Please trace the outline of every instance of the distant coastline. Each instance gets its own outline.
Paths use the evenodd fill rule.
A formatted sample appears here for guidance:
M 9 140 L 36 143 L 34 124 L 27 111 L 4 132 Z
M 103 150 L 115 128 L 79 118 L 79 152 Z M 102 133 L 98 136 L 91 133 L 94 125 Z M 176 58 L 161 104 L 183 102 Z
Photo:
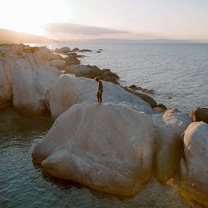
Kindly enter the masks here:
M 157 38 L 149 39 L 151 38 L 145 39 L 127 39 L 107 38 L 87 39 L 82 39 L 78 40 L 68 39 L 61 40 L 53 39 L 47 38 L 49 37 L 35 35 L 27 33 L 19 32 L 2 28 L 0 28 L 0 44 L 9 43 L 40 43 L 44 44 L 55 43 L 60 43 L 81 42 L 98 42 L 107 43 L 111 42 L 118 43 L 135 43 L 133 44 L 140 43 L 148 43 L 155 44 L 160 43 L 169 44 L 173 43 L 174 44 L 208 44 L 208 41 L 190 40 L 161 38 Z
M 51 39 L 41 36 L 35 35 L 19 32 L 14 31 L 6 29 L 4 29 L 0 28 L 0 44 L 11 43 L 57 43 L 60 41 Z

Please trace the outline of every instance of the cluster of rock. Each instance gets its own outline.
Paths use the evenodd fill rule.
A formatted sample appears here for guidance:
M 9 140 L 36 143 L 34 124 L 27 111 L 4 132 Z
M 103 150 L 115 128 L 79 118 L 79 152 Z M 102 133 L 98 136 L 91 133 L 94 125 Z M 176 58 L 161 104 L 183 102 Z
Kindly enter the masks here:
M 35 47 L 31 47 L 23 45 L 0 45 L 0 51 L 5 55 L 0 57 L 0 108 L 7 107 L 5 106 L 11 105 L 20 110 L 21 111 L 40 114 L 44 114 L 48 109 L 47 104 L 46 95 L 48 91 L 57 78 L 61 75 L 61 71 L 60 71 L 55 67 L 53 61 L 61 60 L 61 57 L 53 54 L 49 49 L 42 47 L 39 48 Z
M 69 66 L 73 68 L 76 64 L 84 74 L 78 76 L 83 76 L 89 77 L 89 73 L 83 72 L 83 68 L 89 69 L 90 73 L 92 68 L 95 71 L 94 76 L 100 75 L 104 80 L 115 82 L 120 78 L 109 70 L 100 70 L 99 68 L 87 66 L 78 65 L 80 62 L 76 53 L 71 53 L 64 57 L 52 51 L 45 47 L 32 47 L 22 44 L 18 45 L 14 44 L 2 44 L 0 47 L 0 108 L 2 108 L 13 105 L 17 109 L 26 112 L 38 114 L 43 114 L 49 111 L 48 99 L 47 96 L 51 87 L 60 76 L 61 74 L 68 73 L 67 70 L 69 70 Z M 68 51 L 67 47 L 60 50 L 63 52 L 63 50 Z M 90 78 L 94 78 L 92 75 Z
M 138 90 L 144 93 L 150 94 L 154 94 L 156 92 L 152 89 L 149 89 L 143 88 L 139 86 L 134 85 L 130 85 L 129 88 L 133 90 Z
M 84 77 L 88 78 L 93 79 L 98 76 L 101 79 L 107 82 L 116 83 L 114 84 L 119 84 L 119 79 L 120 79 L 118 75 L 110 71 L 112 70 L 108 69 L 101 69 L 96 66 L 86 65 L 80 65 L 80 60 L 77 58 L 80 58 L 84 56 L 82 55 L 77 54 L 78 51 L 78 53 L 87 52 L 92 52 L 92 50 L 87 49 L 83 49 L 75 48 L 71 50 L 69 47 L 61 47 L 63 48 L 58 48 L 54 50 L 55 53 L 64 54 L 66 55 L 65 59 L 65 63 L 64 67 L 65 73 L 67 73 L 75 75 L 77 77 Z M 100 48 L 97 52 L 99 53 L 103 50 L 101 49 Z
M 0 45 L 0 108 L 10 105 L 22 112 L 41 114 L 49 112 L 55 120 L 54 124 L 41 143 L 35 147 L 32 155 L 34 162 L 40 164 L 44 171 L 56 177 L 76 181 L 94 189 L 114 194 L 129 195 L 137 193 L 143 185 L 155 177 L 160 181 L 165 183 L 176 175 L 180 175 L 181 189 L 193 199 L 207 205 L 208 183 L 208 126 L 205 122 L 207 117 L 203 108 L 204 122 L 199 122 L 201 113 L 199 107 L 193 115 L 194 123 L 188 114 L 169 109 L 163 113 L 153 109 L 154 103 L 150 104 L 127 90 L 120 85 L 103 81 L 104 89 L 103 99 L 104 105 L 96 104 L 96 98 L 97 84 L 91 78 L 96 75 L 101 77 L 104 72 L 95 67 L 78 65 L 67 65 L 65 58 L 44 47 L 31 47 L 23 45 Z M 68 69 L 71 74 L 65 74 Z
M 98 66 L 84 65 L 75 65 L 67 67 L 66 66 L 65 72 L 66 70 L 66 73 L 74 74 L 77 77 L 84 77 L 88 78 L 93 79 L 98 76 L 101 79 L 107 82 L 110 82 L 115 84 L 119 84 L 119 76 L 111 71 L 110 69 L 104 69 L 102 70 L 97 67 Z
M 92 52 L 92 50 L 88 49 L 83 49 L 75 48 L 71 49 L 68 47 L 60 47 L 62 48 L 58 48 L 54 49 L 55 54 L 56 53 L 60 53 L 67 54 L 71 52 L 75 52 L 73 53 L 80 52 L 78 53 Z M 102 51 L 102 49 L 99 49 L 99 51 Z

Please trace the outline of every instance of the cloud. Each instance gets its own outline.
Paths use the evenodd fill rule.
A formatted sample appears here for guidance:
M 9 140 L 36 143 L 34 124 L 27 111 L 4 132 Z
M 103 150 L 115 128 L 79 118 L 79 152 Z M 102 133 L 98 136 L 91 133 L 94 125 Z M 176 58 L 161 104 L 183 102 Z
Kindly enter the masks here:
M 111 29 L 100 27 L 90 26 L 77 24 L 67 23 L 49 23 L 45 25 L 44 28 L 49 34 L 53 34 L 53 35 L 57 34 L 74 35 L 83 35 L 90 36 L 107 35 L 112 35 L 119 34 L 128 33 L 127 31 L 123 31 Z
M 52 39 L 63 40 L 63 41 L 70 40 L 79 40 L 84 39 L 82 40 L 89 39 L 122 39 L 137 40 L 156 39 L 160 38 L 152 34 L 142 33 L 132 32 L 128 31 L 111 29 L 102 27 L 98 27 L 85 25 L 68 23 L 49 23 L 44 26 L 44 28 L 47 32 L 47 36 Z

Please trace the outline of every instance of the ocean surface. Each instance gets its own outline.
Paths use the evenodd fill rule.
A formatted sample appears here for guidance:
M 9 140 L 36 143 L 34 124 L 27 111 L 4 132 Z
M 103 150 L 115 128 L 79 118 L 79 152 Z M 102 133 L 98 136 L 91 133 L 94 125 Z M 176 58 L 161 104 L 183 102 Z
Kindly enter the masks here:
M 50 45 L 51 48 L 62 47 L 60 46 L 78 47 L 81 49 L 85 48 L 94 50 L 92 53 L 84 53 L 87 57 L 80 59 L 82 64 L 86 64 L 95 65 L 101 68 L 108 68 L 115 72 L 120 76 L 121 82 L 124 86 L 135 84 L 143 88 L 152 89 L 155 91 L 155 95 L 151 95 L 158 103 L 162 103 L 171 108 L 176 108 L 184 112 L 190 113 L 195 107 L 193 106 L 208 107 L 208 44 L 186 43 L 163 43 L 127 41 L 90 41 L 86 42 L 76 42 Z M 99 49 L 103 49 L 102 53 L 95 53 Z

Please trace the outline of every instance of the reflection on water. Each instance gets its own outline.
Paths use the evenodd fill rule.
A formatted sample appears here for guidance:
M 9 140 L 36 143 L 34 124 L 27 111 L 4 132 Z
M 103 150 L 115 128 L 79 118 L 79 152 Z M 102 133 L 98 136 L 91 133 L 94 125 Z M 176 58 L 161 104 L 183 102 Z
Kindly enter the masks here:
M 51 126 L 52 122 L 50 118 L 42 117 L 35 117 L 29 118 L 21 116 L 16 113 L 11 109 L 0 111 L 0 207 L 3 208 L 19 208 L 26 207 L 30 208 L 43 207 L 45 208 L 50 207 L 73 207 L 88 208 L 95 207 L 99 208 L 114 207 L 126 207 L 130 208 L 139 207 L 156 207 L 160 208 L 173 207 L 186 208 L 190 206 L 182 200 L 178 194 L 178 190 L 168 186 L 163 186 L 154 180 L 143 188 L 143 190 L 138 194 L 132 197 L 118 197 L 94 191 L 73 183 L 55 179 L 46 176 L 41 170 L 32 163 L 31 156 L 32 151 L 35 145 L 41 141 L 44 135 Z

